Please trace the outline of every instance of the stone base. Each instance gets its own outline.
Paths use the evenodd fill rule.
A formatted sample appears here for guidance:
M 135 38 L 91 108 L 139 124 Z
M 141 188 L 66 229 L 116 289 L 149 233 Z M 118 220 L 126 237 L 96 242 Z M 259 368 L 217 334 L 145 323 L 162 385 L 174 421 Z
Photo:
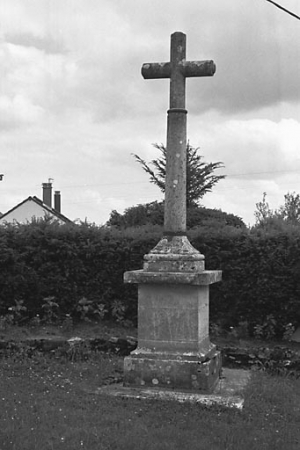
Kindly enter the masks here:
M 124 386 L 131 387 L 150 387 L 202 393 L 212 393 L 219 380 L 221 369 L 221 357 L 220 352 L 215 350 L 208 358 L 203 360 L 195 355 L 188 354 L 176 355 L 169 355 L 165 353 L 156 353 L 154 354 L 142 353 L 141 350 L 136 350 L 129 356 L 124 358 Z
M 204 271 L 204 256 L 197 250 L 193 247 L 186 236 L 169 236 L 167 237 L 163 237 L 150 253 L 144 256 L 144 263 L 143 270 L 149 272 L 175 272 L 196 273 Z
M 173 401 L 177 401 L 181 403 L 190 403 L 208 406 L 216 405 L 226 407 L 233 407 L 241 410 L 243 408 L 244 398 L 243 392 L 251 376 L 251 371 L 223 368 L 221 377 L 214 391 L 210 394 L 195 392 L 189 392 L 155 388 L 131 387 L 125 387 L 121 384 L 112 384 L 100 387 L 91 393 L 102 395 L 107 395 L 115 397 L 129 398 L 142 400 L 145 399 L 150 400 Z

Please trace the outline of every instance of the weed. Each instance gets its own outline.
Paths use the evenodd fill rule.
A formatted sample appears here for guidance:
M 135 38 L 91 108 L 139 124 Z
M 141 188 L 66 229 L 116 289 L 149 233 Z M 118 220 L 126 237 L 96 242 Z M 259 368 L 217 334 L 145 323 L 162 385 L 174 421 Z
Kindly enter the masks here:
M 76 337 L 68 340 L 68 347 L 66 351 L 66 355 L 69 360 L 74 361 L 79 361 L 88 360 L 91 353 L 91 348 L 89 342 L 83 340 L 80 338 Z
M 90 318 L 94 318 L 103 319 L 107 311 L 104 304 L 96 302 L 96 301 L 89 300 L 85 297 L 82 297 L 79 301 L 76 307 L 76 313 L 77 311 L 80 315 L 80 320 L 89 320 Z
M 13 318 L 13 322 L 16 324 L 18 324 L 21 320 L 25 319 L 24 314 L 27 310 L 27 307 L 24 306 L 24 300 L 16 300 L 15 298 L 15 305 L 8 308 Z
M 283 340 L 290 340 L 295 331 L 295 326 L 291 323 L 289 323 L 284 327 L 283 332 Z
M 268 339 L 273 338 L 276 334 L 276 330 L 275 330 L 277 323 L 277 322 L 274 317 L 273 314 L 269 314 L 263 323 L 255 325 L 254 327 L 254 331 L 253 333 L 255 338 L 260 339 Z
M 53 323 L 54 322 L 58 319 L 58 315 L 57 312 L 59 307 L 58 303 L 54 302 L 55 298 L 54 296 L 51 296 L 43 298 L 42 302 L 43 302 L 42 308 L 44 311 L 43 317 L 43 321 L 49 324 Z
M 39 314 L 35 314 L 37 315 L 35 316 L 30 320 L 29 325 L 32 328 L 38 328 L 40 326 L 41 322 L 41 320 Z
M 216 337 L 222 335 L 224 331 L 222 327 L 222 326 L 217 323 L 210 322 L 209 326 L 209 330 L 210 334 Z
M 240 321 L 236 327 L 230 327 L 230 331 L 229 331 L 228 335 L 235 338 L 245 338 L 249 337 L 249 323 L 246 321 Z
M 62 322 L 62 330 L 67 332 L 72 331 L 74 326 L 73 319 L 70 314 L 66 314 L 66 315 L 63 321 Z
M 14 323 L 14 319 L 12 314 L 6 314 L 8 315 L 0 316 L 0 330 L 5 330 L 12 326 Z
M 111 311 L 113 319 L 116 320 L 117 323 L 123 323 L 126 310 L 126 309 L 125 305 L 120 301 L 118 300 L 114 300 L 111 305 Z

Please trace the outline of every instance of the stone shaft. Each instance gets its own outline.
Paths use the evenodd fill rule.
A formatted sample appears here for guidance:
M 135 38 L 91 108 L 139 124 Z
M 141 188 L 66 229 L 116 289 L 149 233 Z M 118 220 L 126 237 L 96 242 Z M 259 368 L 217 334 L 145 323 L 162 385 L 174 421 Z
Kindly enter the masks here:
M 166 170 L 165 193 L 164 228 L 165 234 L 174 234 L 185 233 L 186 229 L 186 110 L 173 109 L 168 111 L 167 144 Z
M 170 55 L 171 65 L 170 88 L 170 108 L 168 112 L 167 133 L 166 183 L 165 196 L 164 232 L 173 234 L 184 233 L 186 230 L 186 118 L 187 112 L 185 109 L 185 77 L 182 70 L 182 63 L 186 57 L 186 36 L 182 33 L 174 33 L 171 37 L 171 50 Z

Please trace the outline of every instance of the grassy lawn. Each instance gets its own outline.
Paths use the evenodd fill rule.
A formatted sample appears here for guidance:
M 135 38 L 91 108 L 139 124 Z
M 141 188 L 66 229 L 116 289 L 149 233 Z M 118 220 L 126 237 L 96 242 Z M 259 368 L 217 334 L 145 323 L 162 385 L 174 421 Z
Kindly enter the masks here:
M 94 394 L 94 390 L 101 384 L 121 380 L 123 358 L 101 354 L 91 356 L 89 360 L 73 362 L 61 357 L 57 359 L 48 355 L 36 355 L 31 358 L 19 356 L 0 359 L 0 450 L 72 450 L 83 449 L 92 450 L 125 449 L 140 450 L 185 449 L 189 450 L 200 449 L 217 450 L 234 449 L 239 450 L 268 449 L 272 450 L 281 449 L 298 450 L 300 446 L 300 380 L 293 380 L 281 377 L 270 376 L 262 372 L 255 372 L 250 383 L 245 392 L 245 402 L 243 411 L 159 401 L 123 399 Z

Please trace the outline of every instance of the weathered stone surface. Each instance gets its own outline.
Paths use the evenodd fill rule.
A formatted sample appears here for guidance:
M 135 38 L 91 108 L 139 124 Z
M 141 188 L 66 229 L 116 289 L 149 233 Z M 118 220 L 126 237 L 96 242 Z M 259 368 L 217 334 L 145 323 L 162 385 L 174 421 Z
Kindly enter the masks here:
M 226 369 L 222 369 L 222 376 L 213 392 L 209 394 L 202 393 L 195 391 L 191 392 L 156 388 L 132 387 L 125 387 L 120 384 L 112 384 L 108 386 L 102 386 L 97 389 L 95 394 L 127 398 L 170 401 L 177 401 L 181 403 L 190 403 L 208 406 L 219 406 L 242 409 L 244 402 L 243 391 L 251 377 L 251 372 L 246 370 Z
M 216 276 L 215 271 L 206 271 L 198 273 L 173 273 L 159 272 L 155 273 L 138 271 L 139 284 L 138 291 L 138 347 L 124 362 L 124 381 L 126 385 L 143 385 L 152 386 L 156 383 L 170 389 L 197 389 L 210 392 L 219 376 L 221 364 L 220 354 L 209 340 L 209 291 L 208 285 Z M 177 275 L 181 281 L 173 284 L 163 282 L 164 278 L 174 279 Z M 148 279 L 148 283 L 142 283 L 145 275 Z M 152 281 L 160 279 L 159 283 Z M 187 284 L 182 284 L 184 279 Z M 134 273 L 130 272 L 130 277 Z
M 202 362 L 196 357 L 186 357 L 183 354 L 176 357 L 174 355 L 157 353 L 152 355 L 149 353 L 142 353 L 142 351 L 136 351 L 124 359 L 124 386 L 149 387 L 178 390 L 195 391 L 206 393 L 211 393 L 217 385 L 219 379 L 221 367 L 221 361 L 220 352 L 216 351 L 208 358 Z
M 139 284 L 138 325 L 138 337 L 139 347 L 147 348 L 153 351 L 182 352 L 195 352 L 204 356 L 209 349 L 208 340 L 208 319 L 209 309 L 208 286 L 174 285 L 159 285 Z
M 204 260 L 204 256 L 197 250 L 192 246 L 188 239 L 186 235 L 180 235 L 176 236 L 167 236 L 163 237 L 155 247 L 151 250 L 150 255 L 154 257 L 155 256 L 164 255 L 166 254 L 174 257 L 179 256 L 183 256 L 192 257 L 196 258 L 200 260 Z
M 169 109 L 168 114 L 167 141 L 167 150 L 166 163 L 167 167 L 165 185 L 165 200 L 164 223 L 164 230 L 170 233 L 186 232 L 186 122 L 187 110 L 178 108 L 176 109 Z M 170 99 L 172 95 L 170 88 Z
M 186 118 L 187 112 L 185 108 L 186 78 L 189 77 L 211 76 L 215 74 L 216 67 L 213 61 L 186 61 L 186 35 L 180 32 L 176 32 L 171 35 L 170 62 L 156 63 L 147 63 L 142 66 L 142 76 L 147 79 L 164 78 L 170 78 L 170 108 L 168 111 L 166 177 L 165 202 L 165 219 L 164 223 L 165 231 L 175 233 L 185 232 L 186 228 Z
M 170 108 L 168 112 L 164 226 L 164 236 L 151 252 L 144 257 L 143 270 L 124 273 L 124 283 L 135 283 L 139 284 L 138 299 L 138 348 L 124 360 L 124 386 L 141 386 L 162 387 L 168 389 L 191 390 L 211 392 L 218 381 L 221 368 L 221 355 L 210 342 L 208 326 L 209 320 L 209 296 L 208 285 L 221 280 L 221 271 L 205 271 L 204 256 L 192 246 L 185 235 L 186 229 L 186 120 L 187 112 L 185 108 L 185 77 L 213 75 L 216 67 L 212 61 L 190 63 L 186 61 L 186 35 L 177 32 L 171 35 L 171 48 L 170 63 L 145 64 L 141 71 L 145 78 L 170 78 Z
M 204 256 L 192 246 L 186 236 L 164 236 L 159 242 L 150 252 L 150 253 L 144 256 L 144 261 L 143 270 L 151 272 L 155 271 L 176 272 L 199 272 L 203 271 L 205 267 L 204 262 Z
M 182 61 L 179 63 L 181 71 L 185 77 L 192 77 L 213 76 L 216 71 L 216 67 L 215 63 L 211 60 L 206 61 Z M 171 62 L 163 62 L 161 63 L 147 63 L 143 64 L 141 72 L 144 79 L 163 78 L 170 78 L 171 74 Z
M 142 400 L 151 400 L 176 401 L 180 403 L 189 403 L 210 406 L 214 405 L 218 406 L 242 409 L 244 404 L 243 391 L 251 375 L 249 371 L 238 370 L 239 374 L 237 375 L 233 374 L 234 369 L 226 369 L 226 377 L 222 378 L 217 385 L 216 389 L 210 394 L 199 393 L 195 391 L 191 392 L 170 390 L 155 388 L 157 389 L 138 387 L 125 387 L 120 384 L 112 384 L 108 386 L 103 386 L 97 389 L 94 394 L 114 396 L 112 397 L 130 398 Z M 227 381 L 233 378 L 237 383 L 233 394 L 231 386 L 227 390 Z
M 198 273 L 178 272 L 146 272 L 143 270 L 135 270 L 137 271 L 124 272 L 124 282 L 134 284 L 161 284 L 180 285 L 178 284 L 187 285 L 209 285 L 222 280 L 222 271 L 212 271 L 206 270 L 202 272 Z

